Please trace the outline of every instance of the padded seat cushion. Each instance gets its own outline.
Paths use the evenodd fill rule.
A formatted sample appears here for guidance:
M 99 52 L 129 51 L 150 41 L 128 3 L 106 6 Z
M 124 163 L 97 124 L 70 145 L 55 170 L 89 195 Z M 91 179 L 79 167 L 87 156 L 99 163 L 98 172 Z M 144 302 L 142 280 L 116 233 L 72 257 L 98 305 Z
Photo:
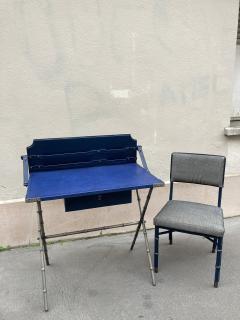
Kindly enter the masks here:
M 167 202 L 165 206 L 161 210 L 154 219 L 154 225 L 165 228 L 174 229 L 183 231 L 196 233 L 219 237 L 222 237 L 224 233 L 224 227 L 223 212 L 221 208 L 215 206 L 191 202 L 175 200 L 172 200 Z

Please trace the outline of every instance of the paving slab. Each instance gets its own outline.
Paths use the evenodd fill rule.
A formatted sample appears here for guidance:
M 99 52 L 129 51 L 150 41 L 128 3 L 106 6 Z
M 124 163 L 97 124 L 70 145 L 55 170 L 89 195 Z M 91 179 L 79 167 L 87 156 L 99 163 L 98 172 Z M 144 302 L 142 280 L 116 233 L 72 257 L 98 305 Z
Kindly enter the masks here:
M 33 247 L 14 249 L 0 253 L 0 320 L 48 320 L 52 319 L 65 320 L 71 319 L 90 320 L 160 319 L 173 320 L 210 320 L 240 319 L 240 281 L 239 277 L 240 263 L 240 217 L 225 219 L 226 232 L 223 249 L 223 261 L 220 286 L 217 290 L 213 285 L 215 254 L 211 254 L 211 243 L 202 237 L 180 234 L 174 234 L 172 247 L 168 243 L 168 237 L 164 234 L 160 239 L 160 270 L 156 277 L 157 287 L 152 287 L 143 238 L 141 234 L 132 253 L 129 250 L 133 233 L 53 244 L 49 246 L 49 253 L 51 265 L 47 268 L 47 281 L 49 301 L 49 313 L 42 312 L 40 261 L 38 247 Z M 150 241 L 153 246 L 153 230 L 148 232 Z

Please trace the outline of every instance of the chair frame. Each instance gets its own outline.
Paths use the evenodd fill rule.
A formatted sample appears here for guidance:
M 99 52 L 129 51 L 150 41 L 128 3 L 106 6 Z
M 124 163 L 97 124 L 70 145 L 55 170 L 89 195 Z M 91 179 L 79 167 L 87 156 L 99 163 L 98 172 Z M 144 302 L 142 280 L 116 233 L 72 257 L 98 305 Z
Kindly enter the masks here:
M 169 244 L 172 245 L 173 241 L 173 232 L 177 232 L 195 235 L 201 236 L 209 240 L 212 244 L 212 253 L 216 253 L 215 252 L 217 248 L 216 259 L 215 270 L 214 283 L 214 287 L 217 288 L 219 284 L 221 267 L 222 253 L 223 237 L 218 237 L 212 236 L 208 234 L 191 232 L 177 229 L 163 227 L 159 226 L 155 226 L 154 252 L 154 272 L 158 274 L 159 262 L 159 235 L 169 234 Z M 221 208 L 222 198 L 222 192 L 223 186 L 218 187 L 218 200 L 217 207 Z M 170 182 L 169 201 L 173 200 L 173 192 L 174 182 L 170 173 L 171 180 Z M 223 177 L 223 182 L 224 180 L 226 160 L 226 158 L 224 162 Z M 173 154 L 171 157 L 171 173 L 172 171 L 172 158 Z M 165 229 L 166 231 L 159 232 L 159 229 Z M 203 154 L 198 154 L 194 153 L 194 155 L 205 155 Z

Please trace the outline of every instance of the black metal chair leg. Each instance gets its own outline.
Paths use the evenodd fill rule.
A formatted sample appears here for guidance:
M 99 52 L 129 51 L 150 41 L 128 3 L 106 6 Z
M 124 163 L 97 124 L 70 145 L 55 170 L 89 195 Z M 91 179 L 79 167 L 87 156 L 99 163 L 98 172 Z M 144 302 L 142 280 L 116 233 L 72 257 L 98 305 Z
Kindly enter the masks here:
M 214 238 L 214 240 L 212 248 L 212 253 L 215 253 L 216 248 L 217 244 L 217 238 Z
M 158 267 L 159 251 L 159 227 L 157 226 L 155 226 L 155 233 L 154 250 L 154 272 L 157 273 L 158 273 Z
M 217 238 L 217 254 L 216 259 L 215 274 L 214 287 L 217 288 L 219 283 L 220 277 L 221 262 L 222 254 L 222 245 L 223 239 L 224 238 L 221 237 Z
M 169 244 L 172 245 L 172 231 L 169 231 Z

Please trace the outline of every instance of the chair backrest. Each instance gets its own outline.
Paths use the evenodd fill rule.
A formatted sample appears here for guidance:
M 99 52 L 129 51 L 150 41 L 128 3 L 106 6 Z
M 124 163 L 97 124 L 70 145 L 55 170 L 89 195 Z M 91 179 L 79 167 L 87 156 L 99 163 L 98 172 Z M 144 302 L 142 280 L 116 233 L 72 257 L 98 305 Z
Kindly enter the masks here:
M 171 159 L 171 169 L 170 178 L 171 182 L 179 182 L 199 184 L 213 186 L 217 187 L 222 188 L 224 184 L 224 179 L 226 158 L 224 156 L 203 154 L 187 153 L 173 152 Z

